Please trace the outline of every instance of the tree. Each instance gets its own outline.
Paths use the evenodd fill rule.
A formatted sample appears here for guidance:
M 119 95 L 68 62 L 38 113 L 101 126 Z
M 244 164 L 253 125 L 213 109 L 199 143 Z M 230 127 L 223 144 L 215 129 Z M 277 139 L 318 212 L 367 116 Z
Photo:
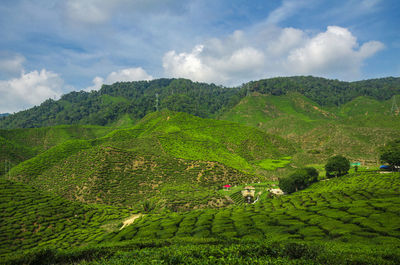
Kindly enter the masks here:
M 393 171 L 395 168 L 400 166 L 400 139 L 394 141 L 390 142 L 383 148 L 380 156 L 380 160 L 385 163 L 388 163 L 392 169 Z
M 296 191 L 301 190 L 307 187 L 318 180 L 318 171 L 314 168 L 310 167 L 306 167 L 306 168 L 299 169 L 297 170 L 288 177 L 280 179 L 279 182 L 279 186 L 283 191 L 287 193 L 291 193 Z
M 336 177 L 341 176 L 347 174 L 350 168 L 350 164 L 349 160 L 346 157 L 339 155 L 332 157 L 328 159 L 326 166 L 325 164 L 326 175 L 327 177 L 331 177 L 335 176 Z

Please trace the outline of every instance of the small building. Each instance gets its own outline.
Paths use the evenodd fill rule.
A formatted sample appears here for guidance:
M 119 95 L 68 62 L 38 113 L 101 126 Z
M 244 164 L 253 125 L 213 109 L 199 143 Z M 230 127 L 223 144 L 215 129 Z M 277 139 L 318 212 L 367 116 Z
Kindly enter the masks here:
M 241 191 L 242 195 L 247 203 L 252 203 L 254 201 L 255 193 L 255 188 L 252 186 L 247 186 L 244 188 L 245 189 Z
M 229 190 L 230 190 L 231 186 L 232 185 L 226 184 L 228 185 L 224 185 L 223 187 L 226 191 Z
M 284 192 L 279 188 L 271 188 L 273 189 L 269 189 L 269 191 L 271 194 L 279 196 L 284 195 Z

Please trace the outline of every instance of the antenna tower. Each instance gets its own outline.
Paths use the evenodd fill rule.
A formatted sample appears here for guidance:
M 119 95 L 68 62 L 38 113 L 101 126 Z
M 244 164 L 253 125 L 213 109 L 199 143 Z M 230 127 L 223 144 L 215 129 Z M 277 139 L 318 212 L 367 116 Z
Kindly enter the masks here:
M 396 95 L 394 95 L 393 98 L 391 110 L 391 113 L 396 115 L 397 114 L 399 113 L 399 108 L 396 101 Z

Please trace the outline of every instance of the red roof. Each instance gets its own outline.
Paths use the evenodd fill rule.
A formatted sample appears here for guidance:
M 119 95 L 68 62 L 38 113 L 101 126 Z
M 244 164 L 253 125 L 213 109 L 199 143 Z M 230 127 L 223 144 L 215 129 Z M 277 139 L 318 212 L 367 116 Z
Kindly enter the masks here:
M 228 184 L 223 186 L 223 187 L 227 188 L 232 186 Z

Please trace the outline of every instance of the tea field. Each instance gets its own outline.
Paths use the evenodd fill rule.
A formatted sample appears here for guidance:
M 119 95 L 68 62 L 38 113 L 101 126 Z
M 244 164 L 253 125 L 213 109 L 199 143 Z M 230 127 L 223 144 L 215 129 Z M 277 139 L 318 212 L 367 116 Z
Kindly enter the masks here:
M 281 241 L 290 240 L 313 241 L 337 241 L 341 242 L 392 245 L 400 246 L 400 189 L 399 174 L 376 174 L 361 173 L 321 182 L 315 184 L 303 191 L 290 195 L 263 200 L 256 204 L 230 207 L 218 210 L 200 210 L 177 214 L 161 214 L 145 216 L 130 226 L 119 232 L 110 233 L 104 240 L 120 241 L 140 238 L 161 239 L 185 237 L 206 238 L 235 238 L 259 240 L 272 240 Z
M 51 215 L 75 221 L 76 226 L 67 226 L 68 222 L 55 238 L 50 237 L 55 246 L 45 249 L 40 247 L 11 255 L 3 255 L 3 262 L 7 264 L 41 264 L 64 263 L 87 264 L 284 264 L 398 264 L 400 254 L 400 173 L 390 173 L 384 174 L 363 172 L 319 182 L 300 192 L 275 198 L 266 198 L 254 204 L 230 206 L 222 209 L 206 209 L 180 213 L 166 212 L 155 214 L 145 214 L 128 227 L 118 230 L 118 225 L 108 232 L 100 232 L 103 223 L 111 222 L 112 217 L 118 217 L 111 208 L 101 210 L 88 207 L 79 210 L 93 210 L 92 218 L 79 219 L 68 213 L 64 215 L 57 213 Z M 17 231 L 15 221 L 8 225 L 10 233 Z M 35 244 L 49 245 L 45 236 L 46 240 L 36 239 Z M 91 237 L 78 236 L 88 231 L 92 231 Z M 26 238 L 36 238 L 34 229 Z M 15 209 L 18 213 L 23 206 L 17 204 Z M 6 185 L 13 184 L 7 180 Z M 103 211 L 109 211 L 106 216 Z M 20 245 L 26 245 L 23 240 Z M 31 228 L 35 228 L 34 221 Z M 43 232 L 42 237 L 47 235 Z
M 107 230 L 106 227 L 118 227 L 123 219 L 131 215 L 132 211 L 127 208 L 116 208 L 108 206 L 90 206 L 75 202 L 71 202 L 58 196 L 42 191 L 24 184 L 0 178 L 0 218 L 1 222 L 0 237 L 0 256 L 21 251 L 52 246 L 52 247 L 67 248 L 84 244 L 102 237 Z

